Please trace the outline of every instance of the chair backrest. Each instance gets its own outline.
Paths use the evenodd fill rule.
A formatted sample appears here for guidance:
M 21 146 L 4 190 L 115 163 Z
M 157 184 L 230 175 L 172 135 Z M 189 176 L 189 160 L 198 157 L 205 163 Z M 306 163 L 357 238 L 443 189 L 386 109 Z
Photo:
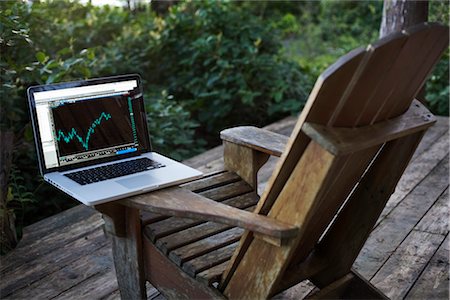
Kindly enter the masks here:
M 409 108 L 414 98 L 423 86 L 427 77 L 448 45 L 448 27 L 435 24 L 421 24 L 400 33 L 390 35 L 365 48 L 356 49 L 341 58 L 331 66 L 319 77 L 301 114 L 283 154 L 267 185 L 256 210 L 257 212 L 300 227 L 300 235 L 277 248 L 248 232 L 244 235 L 225 275 L 221 286 L 227 296 L 239 298 L 258 290 L 259 296 L 266 297 L 274 293 L 286 269 L 299 264 L 309 256 L 332 222 L 334 217 L 378 155 L 384 143 L 342 155 L 331 154 L 305 134 L 304 129 L 306 123 L 321 125 L 325 128 L 359 128 L 383 122 L 401 115 Z M 242 290 L 249 292 L 235 292 Z

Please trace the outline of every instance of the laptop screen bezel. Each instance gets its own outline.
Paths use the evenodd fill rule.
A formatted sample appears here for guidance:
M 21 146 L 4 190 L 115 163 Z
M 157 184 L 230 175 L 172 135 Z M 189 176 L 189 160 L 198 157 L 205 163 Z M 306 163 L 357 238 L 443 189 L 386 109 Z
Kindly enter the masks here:
M 152 151 L 152 148 L 148 129 L 144 103 L 140 103 L 143 111 L 139 115 L 143 118 L 145 132 L 143 133 L 144 139 L 144 144 L 140 150 L 134 152 L 108 157 L 62 166 L 47 168 L 45 164 L 41 140 L 37 118 L 36 104 L 34 96 L 34 92 L 50 91 L 69 88 L 89 86 L 106 83 L 112 83 L 130 80 L 136 80 L 138 84 L 138 88 L 142 93 L 142 82 L 141 77 L 137 74 L 129 74 L 125 75 L 121 75 L 84 80 L 51 84 L 45 85 L 32 86 L 27 89 L 28 101 L 31 117 L 32 125 L 37 153 L 39 168 L 42 175 L 52 172 L 59 171 L 66 171 L 88 166 L 95 165 L 101 163 L 108 162 L 140 155 L 140 154 Z M 142 95 L 142 102 L 144 101 Z

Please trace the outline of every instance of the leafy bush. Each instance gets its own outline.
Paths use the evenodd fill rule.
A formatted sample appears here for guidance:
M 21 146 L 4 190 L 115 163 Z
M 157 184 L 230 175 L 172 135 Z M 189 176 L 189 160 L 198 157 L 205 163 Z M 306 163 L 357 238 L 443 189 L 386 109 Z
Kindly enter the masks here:
M 168 94 L 166 90 L 154 93 L 154 95 L 146 94 L 145 98 L 151 100 L 146 102 L 146 110 L 147 114 L 149 131 L 152 138 L 152 142 L 154 150 L 161 153 L 170 155 L 173 159 L 181 160 L 191 155 L 196 152 L 199 153 L 203 150 L 204 141 L 200 139 L 194 139 L 195 130 L 199 124 L 192 120 L 189 112 L 179 104 L 173 101 L 173 96 Z
M 201 125 L 204 132 L 216 135 L 220 129 L 241 123 L 263 124 L 273 120 L 278 113 L 283 112 L 300 110 L 308 92 L 302 88 L 303 75 L 295 64 L 290 63 L 280 54 L 281 44 L 274 29 L 265 25 L 256 17 L 243 11 L 229 3 L 189 2 L 172 8 L 171 12 L 165 20 L 166 24 L 160 32 L 160 38 L 157 42 L 158 50 L 154 59 L 158 63 L 153 65 L 159 77 L 158 83 L 167 87 L 168 91 L 189 110 Z M 289 106 L 283 107 L 281 102 Z
M 289 113 L 299 112 L 317 76 L 340 55 L 357 46 L 375 40 L 378 33 L 382 2 L 290 1 L 231 2 L 193 1 L 181 2 L 159 17 L 144 6 L 134 12 L 121 8 L 101 7 L 60 0 L 28 3 L 9 1 L 0 2 L 0 80 L 0 130 L 13 130 L 16 141 L 9 197 L 11 207 L 30 223 L 75 203 L 39 179 L 31 129 L 29 122 L 25 91 L 29 85 L 129 73 L 140 73 L 144 82 L 146 107 L 154 149 L 177 159 L 187 158 L 218 142 L 218 131 L 225 127 L 243 124 L 264 125 Z M 439 64 L 428 85 L 428 98 L 434 110 L 440 113 L 448 113 L 448 53 L 447 59 Z M 430 14 L 447 19 L 448 3 L 431 1 Z
M 426 89 L 425 87 L 426 94 L 425 99 L 427 100 L 430 107 L 433 112 L 440 115 L 449 115 L 449 103 L 450 95 L 448 82 L 449 84 L 449 50 L 447 50 L 445 54 L 441 60 L 437 65 L 435 69 L 426 84 Z

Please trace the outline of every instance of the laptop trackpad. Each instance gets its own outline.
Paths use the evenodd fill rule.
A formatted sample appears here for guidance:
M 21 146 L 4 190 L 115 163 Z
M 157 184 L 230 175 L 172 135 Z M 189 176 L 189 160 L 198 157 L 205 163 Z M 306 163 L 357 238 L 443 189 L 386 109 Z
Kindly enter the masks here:
M 140 187 L 149 186 L 150 186 L 156 183 L 157 181 L 153 176 L 146 174 L 142 175 L 139 175 L 128 178 L 117 180 L 116 182 L 129 189 L 135 189 Z

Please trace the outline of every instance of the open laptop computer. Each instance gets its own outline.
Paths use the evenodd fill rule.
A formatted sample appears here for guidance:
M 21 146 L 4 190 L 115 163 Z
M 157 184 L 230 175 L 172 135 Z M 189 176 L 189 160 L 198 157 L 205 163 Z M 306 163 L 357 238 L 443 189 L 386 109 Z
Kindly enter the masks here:
M 184 182 L 200 177 L 203 173 L 152 151 L 147 125 L 140 77 L 136 75 L 123 75 L 113 77 L 46 85 L 35 86 L 28 88 L 28 98 L 38 157 L 40 171 L 46 181 L 83 203 L 90 206 Z

